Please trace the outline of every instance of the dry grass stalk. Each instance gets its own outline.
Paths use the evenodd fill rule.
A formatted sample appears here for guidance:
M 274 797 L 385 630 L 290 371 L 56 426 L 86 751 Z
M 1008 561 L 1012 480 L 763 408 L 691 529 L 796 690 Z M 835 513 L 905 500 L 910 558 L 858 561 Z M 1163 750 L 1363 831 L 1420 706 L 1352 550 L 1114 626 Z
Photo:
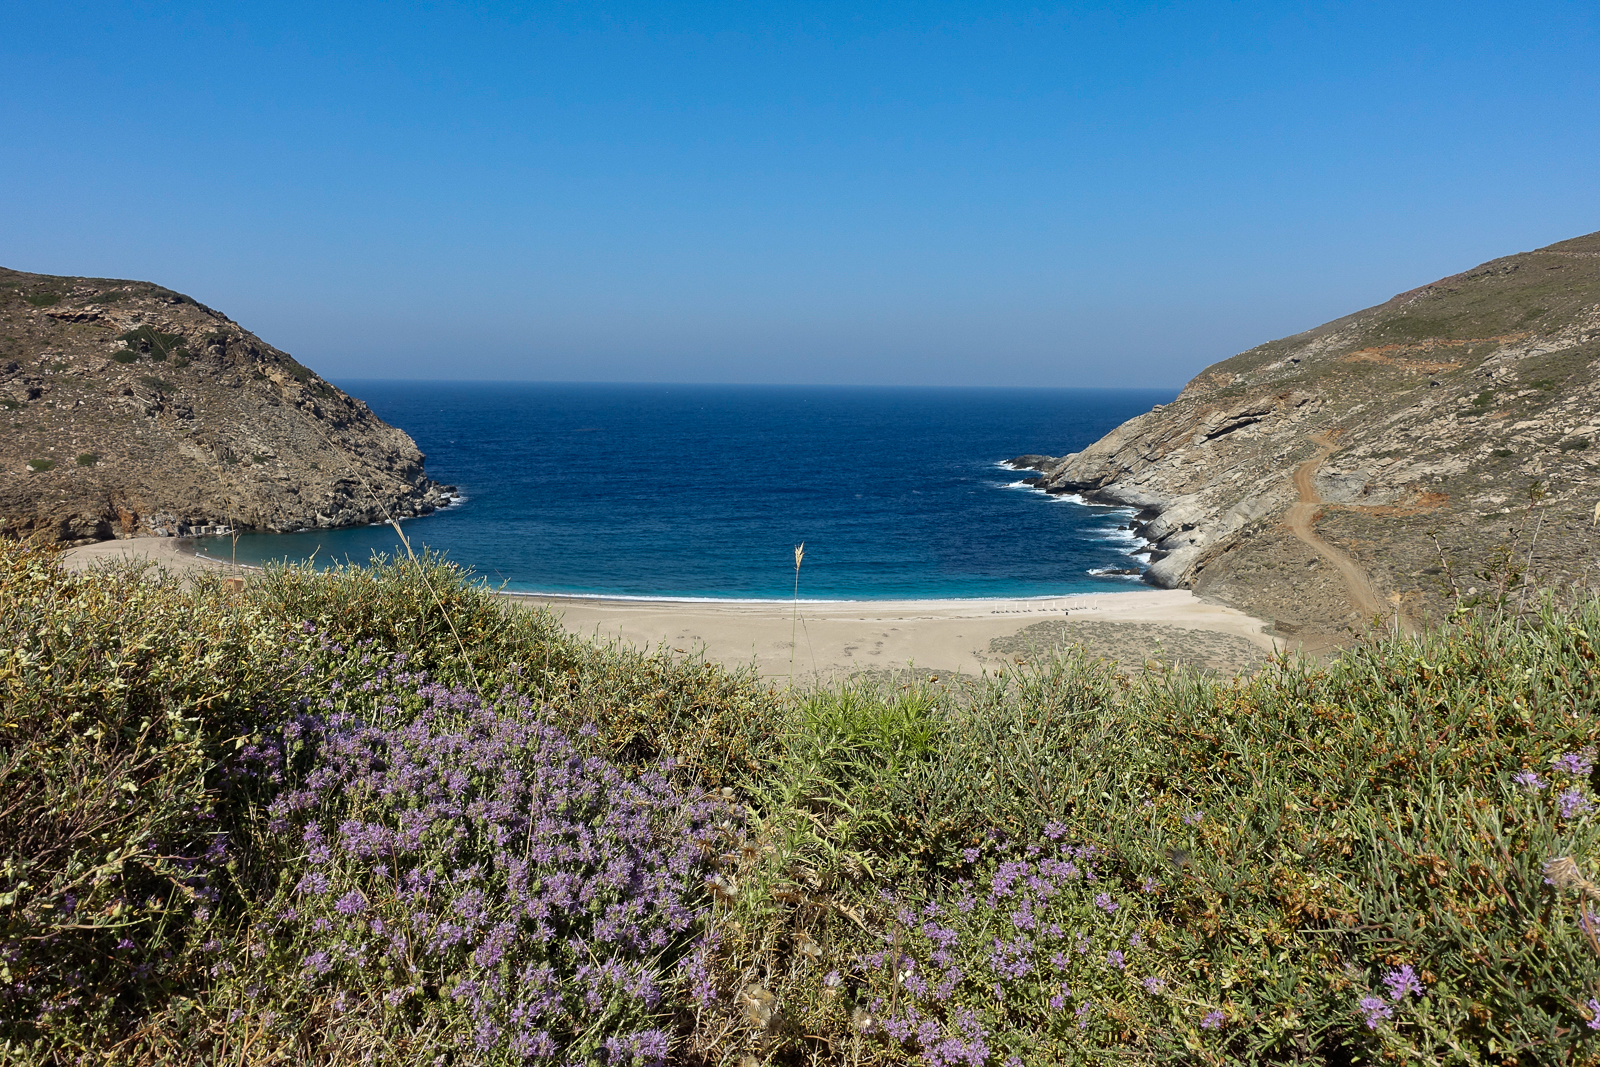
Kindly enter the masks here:
M 1595 928 L 1595 919 L 1588 905 L 1589 901 L 1600 901 L 1600 886 L 1585 877 L 1575 861 L 1569 856 L 1558 856 L 1544 863 L 1543 871 L 1552 885 L 1559 891 L 1569 889 L 1577 890 L 1580 896 L 1579 911 L 1580 922 L 1594 950 L 1600 956 L 1600 937 Z
M 1545 875 L 1558 890 L 1576 889 L 1586 898 L 1593 901 L 1600 901 L 1600 886 L 1585 877 L 1574 860 L 1568 856 L 1558 856 L 1547 861 L 1543 868 Z
M 794 663 L 798 621 L 798 581 L 804 554 L 805 544 L 802 542 L 794 547 L 794 565 L 795 569 L 794 582 L 794 617 L 791 634 L 791 670 L 790 681 L 792 689 L 794 680 Z

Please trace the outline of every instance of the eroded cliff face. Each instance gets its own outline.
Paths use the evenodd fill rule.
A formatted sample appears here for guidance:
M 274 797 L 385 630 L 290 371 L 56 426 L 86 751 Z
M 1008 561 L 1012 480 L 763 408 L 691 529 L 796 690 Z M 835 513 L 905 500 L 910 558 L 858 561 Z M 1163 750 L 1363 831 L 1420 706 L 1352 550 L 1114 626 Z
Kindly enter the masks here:
M 116 537 L 176 535 L 202 525 L 278 531 L 359 524 L 431 512 L 451 500 L 451 490 L 424 477 L 422 455 L 409 437 L 290 357 L 218 313 L 180 294 L 148 283 L 38 275 L 0 269 L 0 509 L 0 534 L 72 543 Z
M 1458 591 L 1485 591 L 1498 579 L 1477 574 L 1514 555 L 1540 583 L 1592 589 L 1600 575 L 1594 519 L 1600 488 L 1597 410 L 1600 400 L 1600 233 L 1488 263 L 1302 334 L 1266 344 L 1205 369 L 1173 402 L 1129 421 L 1082 452 L 1057 459 L 1024 456 L 1016 464 L 1040 470 L 1044 488 L 1140 508 L 1136 527 L 1156 548 L 1145 580 L 1164 587 L 1190 587 L 1275 621 L 1281 633 L 1337 638 L 1364 624 L 1368 607 L 1339 573 L 1337 555 L 1344 552 L 1366 573 L 1384 612 L 1414 624 L 1444 613 Z M 1290 509 L 1304 501 L 1315 528 L 1297 534 Z

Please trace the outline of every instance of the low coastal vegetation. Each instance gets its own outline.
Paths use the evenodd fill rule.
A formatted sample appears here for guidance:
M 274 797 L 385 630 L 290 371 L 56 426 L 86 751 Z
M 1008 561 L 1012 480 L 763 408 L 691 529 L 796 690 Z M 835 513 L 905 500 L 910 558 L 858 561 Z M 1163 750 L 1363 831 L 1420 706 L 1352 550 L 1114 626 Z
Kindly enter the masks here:
M 139 565 L 74 577 L 48 552 L 9 541 L 0 545 L 0 1053 L 6 1062 L 598 1064 L 1535 1063 L 1600 1063 L 1600 929 L 1596 929 L 1596 663 L 1600 607 L 1464 611 L 1431 635 L 1374 638 L 1329 663 L 1272 662 L 1250 677 L 1223 681 L 1179 670 L 1127 675 L 1086 657 L 1053 658 L 959 685 L 913 683 L 789 692 L 686 656 L 593 645 L 564 632 L 548 614 L 514 610 L 440 560 L 387 562 L 320 575 L 273 569 L 239 588 L 206 576 L 180 586 Z

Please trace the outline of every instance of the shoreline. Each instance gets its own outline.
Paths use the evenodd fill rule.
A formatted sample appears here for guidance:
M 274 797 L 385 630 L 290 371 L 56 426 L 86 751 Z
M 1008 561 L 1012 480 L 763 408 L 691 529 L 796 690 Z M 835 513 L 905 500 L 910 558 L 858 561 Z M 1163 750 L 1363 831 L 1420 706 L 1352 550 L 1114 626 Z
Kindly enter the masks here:
M 859 673 L 990 674 L 1074 643 L 1134 670 L 1151 658 L 1225 672 L 1247 669 L 1285 648 L 1266 633 L 1268 622 L 1187 591 L 1144 588 L 1122 592 L 1095 592 L 1032 597 L 907 600 L 791 600 L 649 599 L 497 591 L 510 605 L 551 610 L 569 631 L 592 639 L 682 655 L 702 655 L 731 669 L 751 668 L 762 678 L 834 683 Z M 63 566 L 80 573 L 105 560 L 151 561 L 181 577 L 200 571 L 245 576 L 260 569 L 198 555 L 188 538 L 132 538 L 76 547 L 63 553 Z

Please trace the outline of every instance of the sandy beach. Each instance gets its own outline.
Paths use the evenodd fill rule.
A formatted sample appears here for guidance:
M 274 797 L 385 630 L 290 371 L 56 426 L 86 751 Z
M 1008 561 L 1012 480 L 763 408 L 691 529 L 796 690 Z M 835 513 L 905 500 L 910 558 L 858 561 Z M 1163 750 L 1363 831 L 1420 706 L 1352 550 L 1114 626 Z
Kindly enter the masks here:
M 1262 620 L 1182 590 L 1138 590 L 1025 599 L 799 602 L 776 602 L 636 600 L 506 594 L 512 604 L 551 609 L 571 631 L 590 638 L 707 657 L 733 669 L 752 665 L 762 677 L 810 682 L 914 670 L 919 673 L 975 675 L 1039 657 L 1073 644 L 1134 669 L 1150 661 L 1177 662 L 1225 673 L 1251 669 L 1277 649 Z M 250 568 L 194 556 L 187 542 L 166 538 L 136 538 L 76 547 L 63 554 L 66 567 L 81 572 L 104 560 L 149 560 L 179 575 L 205 570 L 248 576 Z
M 180 576 L 202 571 L 210 571 L 232 575 L 246 575 L 256 568 L 195 556 L 191 542 L 186 539 L 163 537 L 138 537 L 127 539 L 106 541 L 70 548 L 63 553 L 63 564 L 69 571 L 82 572 L 102 563 L 129 561 L 150 561 Z
M 1134 667 L 1152 659 L 1177 661 L 1229 673 L 1254 666 L 1275 649 L 1260 620 L 1228 607 L 1203 601 L 1189 592 L 1144 589 L 1122 593 L 1083 594 L 1041 599 L 811 602 L 792 603 L 756 602 L 648 601 L 520 596 L 513 599 L 549 608 L 572 630 L 589 637 L 706 656 L 733 668 L 753 664 L 761 676 L 810 681 L 905 670 L 974 675 L 1040 656 L 1071 643 Z

